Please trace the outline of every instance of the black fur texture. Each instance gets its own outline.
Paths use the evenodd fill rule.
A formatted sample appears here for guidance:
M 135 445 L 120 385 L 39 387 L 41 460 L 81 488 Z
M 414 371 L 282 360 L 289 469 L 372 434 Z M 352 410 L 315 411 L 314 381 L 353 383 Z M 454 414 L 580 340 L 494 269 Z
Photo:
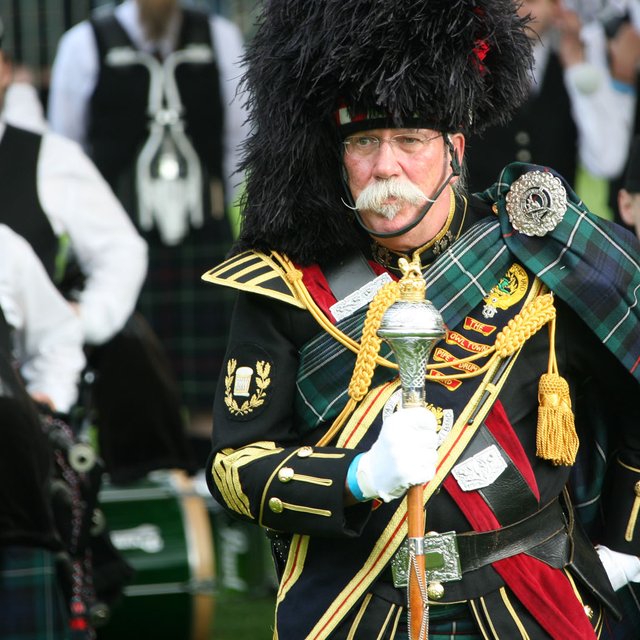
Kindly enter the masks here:
M 377 108 L 389 114 L 393 122 L 400 125 L 405 118 L 417 116 L 432 123 L 432 128 L 444 131 L 477 131 L 505 120 L 527 95 L 532 54 L 524 20 L 517 17 L 515 0 L 265 0 L 256 34 L 246 53 L 244 86 L 248 91 L 251 131 L 245 150 L 244 163 L 247 179 L 241 237 L 234 251 L 250 248 L 281 251 L 302 265 L 338 256 L 362 241 L 347 208 L 342 204 L 341 147 L 334 114 L 341 99 L 354 108 Z M 486 56 L 476 54 L 487 45 Z

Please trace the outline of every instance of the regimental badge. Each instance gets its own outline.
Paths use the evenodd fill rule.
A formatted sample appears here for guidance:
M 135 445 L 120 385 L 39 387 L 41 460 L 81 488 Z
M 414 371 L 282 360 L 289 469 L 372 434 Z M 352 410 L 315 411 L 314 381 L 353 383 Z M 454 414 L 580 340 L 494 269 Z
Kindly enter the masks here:
M 225 403 L 230 414 L 237 417 L 246 417 L 264 404 L 267 397 L 267 391 L 271 384 L 271 363 L 259 359 L 252 367 L 245 365 L 238 367 L 236 359 L 230 358 L 227 363 L 227 372 L 225 378 Z
M 494 483 L 508 466 L 500 451 L 497 446 L 493 444 L 458 464 L 452 468 L 452 474 L 463 491 L 472 491 L 484 488 Z
M 567 196 L 566 191 L 560 179 L 548 172 L 532 171 L 526 173 L 513 182 L 506 196 L 506 208 L 509 219 L 514 229 L 528 236 L 543 236 L 550 232 L 561 222 L 567 207 Z
M 451 231 L 448 229 L 444 236 L 438 240 L 435 241 L 433 245 L 432 250 L 434 256 L 438 256 L 448 249 L 453 243 L 455 239 Z
M 523 267 L 514 263 L 508 270 L 503 278 L 491 290 L 488 296 L 484 298 L 485 304 L 482 311 L 482 315 L 486 318 L 490 318 L 494 317 L 499 309 L 505 310 L 517 303 L 523 298 L 528 289 L 529 279 L 527 273 Z

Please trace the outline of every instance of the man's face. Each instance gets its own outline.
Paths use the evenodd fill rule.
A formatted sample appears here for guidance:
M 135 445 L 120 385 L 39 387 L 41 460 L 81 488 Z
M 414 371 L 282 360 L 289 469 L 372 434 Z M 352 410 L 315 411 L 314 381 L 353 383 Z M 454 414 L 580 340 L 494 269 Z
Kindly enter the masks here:
M 349 188 L 365 225 L 378 233 L 387 233 L 399 230 L 414 221 L 421 211 L 450 172 L 450 158 L 443 135 L 436 131 L 425 129 L 376 129 L 357 133 L 347 138 L 352 140 L 350 147 L 366 147 L 377 139 L 383 141 L 378 145 L 374 144 L 373 152 L 363 155 L 355 149 L 349 153 L 345 150 L 343 158 Z M 422 222 L 410 231 L 396 238 L 379 239 L 380 244 L 399 251 L 403 251 L 418 247 L 426 243 L 438 233 L 446 221 L 449 211 L 449 192 L 445 189 Z M 451 139 L 460 160 L 464 149 L 464 137 L 460 134 L 451 134 Z M 410 149 L 414 137 L 420 139 L 419 150 L 414 152 Z
M 620 189 L 618 196 L 618 204 L 621 218 L 626 224 L 634 228 L 636 235 L 640 240 L 640 193 L 631 193 L 624 189 Z
M 165 34 L 169 21 L 178 7 L 178 0 L 137 0 L 138 7 L 140 15 L 140 19 L 147 37 L 153 40 L 159 39 Z
M 0 49 L 0 111 L 2 110 L 7 89 L 12 80 L 12 66 Z
M 533 38 L 540 36 L 551 27 L 557 14 L 559 5 L 557 0 L 524 0 L 518 10 L 519 17 L 524 17 L 531 14 L 532 22 L 528 25 L 534 31 L 528 31 L 529 36 Z

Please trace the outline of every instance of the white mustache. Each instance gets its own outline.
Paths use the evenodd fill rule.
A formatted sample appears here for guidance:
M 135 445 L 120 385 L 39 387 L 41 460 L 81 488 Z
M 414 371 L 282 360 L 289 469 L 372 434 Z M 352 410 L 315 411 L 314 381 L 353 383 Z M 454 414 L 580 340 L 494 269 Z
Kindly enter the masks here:
M 398 179 L 388 179 L 374 182 L 366 187 L 359 195 L 355 204 L 358 210 L 372 211 L 391 220 L 398 212 L 404 203 L 416 205 L 432 200 L 425 195 L 419 188 L 409 181 Z M 386 202 L 390 198 L 397 199 L 390 203 Z

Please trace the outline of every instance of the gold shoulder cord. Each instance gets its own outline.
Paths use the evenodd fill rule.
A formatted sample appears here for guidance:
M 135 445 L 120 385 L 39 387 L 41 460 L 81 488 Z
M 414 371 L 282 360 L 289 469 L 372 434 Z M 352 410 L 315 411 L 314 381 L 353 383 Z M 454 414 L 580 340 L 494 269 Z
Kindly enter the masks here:
M 316 304 L 303 282 L 303 275 L 301 271 L 295 267 L 291 261 L 285 256 L 273 251 L 271 255 L 279 261 L 288 280 L 298 296 L 312 316 L 321 327 L 325 331 L 331 335 L 342 345 L 357 355 L 361 347 L 360 343 L 354 340 L 339 330 L 326 316 Z M 375 363 L 390 368 L 397 369 L 397 365 L 376 354 Z M 373 306 L 375 298 L 370 305 Z M 378 293 L 380 296 L 382 289 Z
M 518 351 L 526 341 L 545 325 L 550 323 L 550 355 L 549 372 L 541 378 L 540 401 L 541 406 L 538 439 L 540 443 L 552 441 L 551 450 L 539 444 L 538 456 L 553 460 L 555 464 L 571 464 L 575 456 L 576 440 L 569 429 L 557 428 L 558 418 L 566 424 L 566 411 L 559 413 L 556 408 L 566 408 L 568 395 L 561 383 L 567 384 L 557 373 L 554 342 L 555 328 L 555 308 L 552 294 L 543 287 L 540 293 L 511 320 L 496 337 L 494 345 L 484 352 L 450 362 L 427 365 L 427 371 L 455 366 L 490 356 L 483 366 L 472 372 L 438 376 L 439 381 L 468 378 L 484 375 L 498 358 L 504 358 Z M 399 295 L 399 283 L 394 281 L 387 284 L 380 289 L 370 304 L 365 320 L 361 343 L 350 338 L 336 328 L 319 308 L 302 282 L 302 273 L 286 257 L 274 252 L 273 254 L 283 266 L 287 278 L 318 324 L 344 346 L 356 354 L 356 361 L 348 389 L 349 400 L 330 428 L 316 445 L 323 446 L 332 441 L 361 400 L 368 392 L 376 365 L 397 369 L 397 365 L 378 355 L 381 341 L 377 334 L 381 319 L 388 307 L 396 301 Z M 562 401 L 555 404 L 555 397 L 560 397 Z M 568 450 L 569 454 L 560 453 Z

